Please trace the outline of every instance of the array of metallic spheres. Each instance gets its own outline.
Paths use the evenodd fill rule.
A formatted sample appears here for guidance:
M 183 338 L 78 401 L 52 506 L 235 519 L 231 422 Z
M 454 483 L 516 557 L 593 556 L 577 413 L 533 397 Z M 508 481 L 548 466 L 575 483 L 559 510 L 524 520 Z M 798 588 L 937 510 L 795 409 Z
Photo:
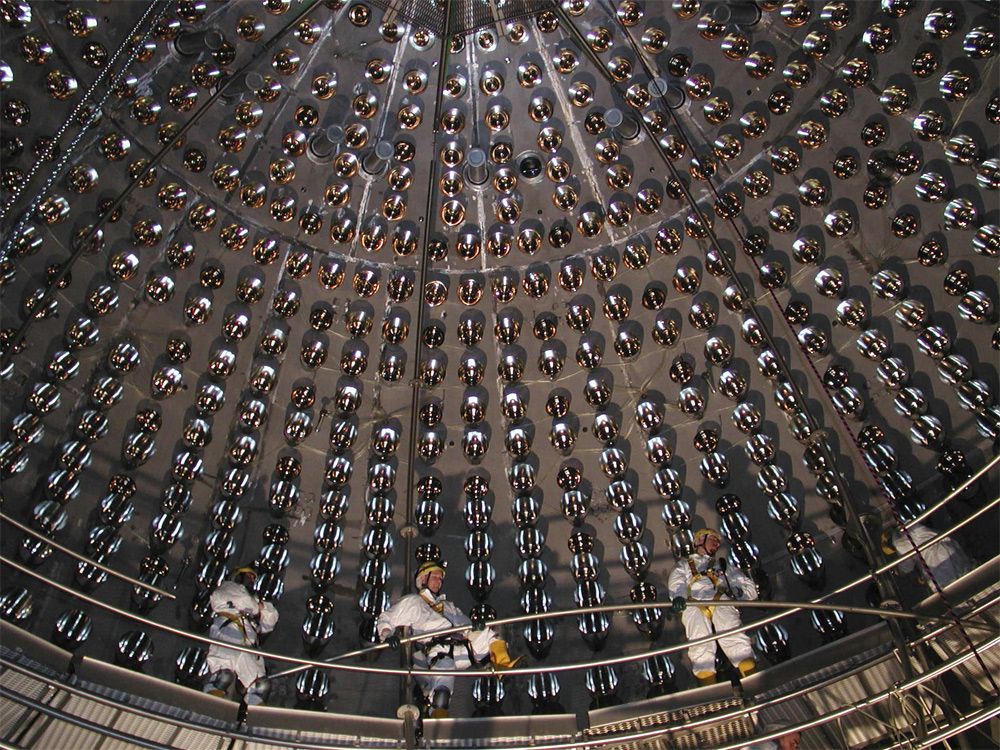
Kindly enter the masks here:
M 410 313 L 402 306 L 414 292 L 413 274 L 290 249 L 283 266 L 290 280 L 274 290 L 267 323 L 254 351 L 248 392 L 239 395 L 237 431 L 220 437 L 226 457 L 196 571 L 202 593 L 223 579 L 237 549 L 233 531 L 244 520 L 240 502 L 251 487 L 285 352 L 304 296 L 297 285 L 315 268 L 322 287 L 332 291 L 349 278 L 357 297 L 370 300 L 383 285 L 394 306 L 378 325 L 372 307 L 310 309 L 298 356 L 303 369 L 315 372 L 332 360 L 343 376 L 331 400 L 330 449 L 309 570 L 315 593 L 308 599 L 301 633 L 308 652 L 318 654 L 334 635 L 333 600 L 324 593 L 338 576 L 349 485 L 358 477 L 365 483 L 361 611 L 371 620 L 385 607 L 394 541 L 396 454 L 402 439 L 400 425 L 376 424 L 370 437 L 371 464 L 354 464 L 359 412 L 369 360 L 385 384 L 406 378 Z M 535 363 L 517 345 L 524 321 L 509 307 L 496 316 L 497 376 L 509 388 L 499 408 L 512 425 L 494 434 L 489 401 L 477 389 L 490 374 L 476 347 L 489 335 L 484 316 L 464 315 L 456 335 L 470 353 L 454 364 L 442 352 L 444 330 L 417 331 L 428 348 L 418 376 L 428 392 L 449 381 L 463 384 L 461 450 L 470 465 L 482 460 L 495 443 L 507 452 L 524 612 L 548 610 L 536 470 L 528 460 L 536 435 L 524 425 L 526 406 L 514 387 L 532 370 L 555 382 L 572 360 L 587 373 L 583 399 L 596 413 L 590 431 L 601 447 L 594 471 L 604 474 L 622 566 L 635 581 L 634 600 L 653 603 L 657 592 L 643 579 L 650 559 L 621 435 L 629 428 L 609 412 L 616 386 L 601 369 L 612 348 L 622 363 L 644 355 L 644 333 L 630 325 L 631 297 L 613 288 L 601 299 L 580 292 L 587 270 L 600 283 L 617 280 L 619 260 L 598 255 L 590 261 L 487 276 L 435 279 L 417 294 L 432 309 L 454 294 L 470 313 L 489 295 L 505 306 L 519 293 L 539 301 L 557 286 L 573 297 L 563 318 L 539 315 L 530 328 L 543 345 Z M 530 100 L 528 114 L 541 128 L 531 153 L 521 157 L 499 148 L 487 153 L 485 180 L 471 172 L 472 153 L 451 142 L 442 149 L 441 222 L 460 228 L 473 190 L 494 188 L 497 231 L 430 243 L 431 259 L 503 258 L 515 249 L 531 257 L 547 243 L 556 249 L 657 210 L 664 196 L 654 187 L 610 199 L 598 211 L 582 204 L 551 100 L 541 93 Z M 151 519 L 140 578 L 154 585 L 170 572 L 164 556 L 184 539 L 192 486 L 206 475 L 205 450 L 239 361 L 239 344 L 253 335 L 255 307 L 265 296 L 266 279 L 249 264 L 236 281 L 235 306 L 222 306 L 223 266 L 207 262 L 184 299 L 182 324 L 190 328 L 221 321 L 221 341 L 194 380 L 190 342 L 180 335 L 156 361 L 147 390 L 152 401 L 136 412 L 121 443 L 120 466 L 137 471 L 155 456 L 164 402 L 190 389 L 194 405 L 171 459 L 169 482 Z M 854 332 L 857 355 L 871 362 L 916 445 L 943 452 L 949 436 L 929 390 L 913 383 L 913 364 L 841 267 L 825 264 L 826 243 L 855 235 L 859 213 L 831 205 L 829 179 L 810 177 L 767 214 L 772 231 L 796 234 L 791 259 L 810 270 L 817 295 L 833 301 L 827 320 Z M 366 125 L 318 133 L 315 105 L 302 106 L 265 178 L 276 186 L 302 180 L 306 169 L 291 157 L 317 158 L 338 176 L 323 196 L 330 209 L 350 208 L 353 177 L 384 179 L 393 190 L 371 224 L 342 211 L 329 214 L 331 241 L 359 241 L 367 252 L 389 247 L 400 260 L 416 251 L 419 231 L 403 222 L 413 170 L 406 140 L 390 145 L 394 155 L 381 157 Z M 686 321 L 704 334 L 705 361 L 719 368 L 718 391 L 734 403 L 731 420 L 741 434 L 770 518 L 784 529 L 793 573 L 814 589 L 824 586 L 823 561 L 810 534 L 800 530 L 801 508 L 757 405 L 747 400 L 750 372 L 718 325 L 718 300 L 697 297 L 705 274 L 681 259 L 670 283 L 678 294 L 691 296 Z M 122 284 L 138 274 L 141 258 L 131 247 L 110 256 L 106 276 L 67 321 L 59 347 L 33 382 L 0 450 L 0 469 L 7 477 L 26 471 L 30 446 L 44 438 L 43 418 L 59 409 L 81 372 L 81 358 L 104 341 L 100 322 L 123 307 Z M 144 355 L 136 340 L 115 341 L 73 421 L 72 436 L 55 449 L 56 464 L 30 514 L 33 528 L 53 540 L 68 526 L 64 506 L 80 494 L 80 479 Z M 956 349 L 956 336 L 934 321 L 934 309 L 910 294 L 901 271 L 886 267 L 864 281 L 876 298 L 894 304 L 893 319 L 913 340 L 987 438 L 996 441 L 1000 425 L 994 389 Z M 664 429 L 673 410 L 701 421 L 714 398 L 698 382 L 694 363 L 678 357 L 669 375 L 682 386 L 674 403 L 642 395 L 634 410 L 674 555 L 690 554 L 692 516 Z M 864 207 L 880 209 L 898 178 L 913 174 L 916 200 L 940 206 L 945 232 L 974 230 L 973 250 L 995 258 L 999 236 L 943 166 L 924 165 L 918 151 L 905 149 L 871 156 Z M 173 55 L 190 55 L 196 41 L 212 51 L 162 103 L 127 90 L 131 118 L 146 126 L 171 108 L 183 112 L 193 107 L 231 55 L 262 37 L 264 21 L 250 17 L 211 40 L 157 28 Z M 890 85 L 878 99 L 888 117 L 907 115 L 917 141 L 941 140 L 947 165 L 972 168 L 977 187 L 995 191 L 999 166 L 967 134 L 950 135 L 948 110 L 918 102 L 908 85 Z M 757 354 L 751 365 L 772 383 L 775 403 L 805 444 L 803 461 L 833 513 L 842 502 L 827 451 L 817 449 L 800 399 L 756 321 L 748 314 L 738 332 Z M 293 394 L 282 432 L 289 450 L 278 458 L 267 486 L 267 506 L 279 521 L 294 512 L 301 498 L 299 447 L 320 427 L 313 396 Z M 108 132 L 91 162 L 71 168 L 64 182 L 35 211 L 36 227 L 65 223 L 81 199 L 106 184 L 112 162 L 134 156 L 136 144 L 124 133 Z M 460 510 L 467 529 L 465 583 L 478 602 L 485 602 L 496 580 L 489 532 L 495 501 L 467 486 Z M 782 68 L 773 55 L 751 50 L 746 27 L 699 14 L 697 3 L 675 2 L 670 8 L 681 21 L 687 16 L 755 81 Z M 112 563 L 135 507 L 127 474 L 111 480 L 85 543 L 94 562 Z M 821 61 L 852 14 L 847 3 L 828 3 L 811 18 L 808 5 L 762 2 L 791 30 L 821 20 L 801 44 L 807 57 Z M 162 306 L 183 293 L 180 274 L 195 260 L 196 245 L 179 239 L 139 281 L 143 305 Z M 596 112 L 585 121 L 608 187 L 623 191 L 639 178 L 622 154 L 628 139 L 608 128 L 608 112 Z M 966 30 L 952 9 L 931 9 L 920 24 L 928 38 L 942 40 L 962 30 L 963 55 L 974 62 L 996 55 L 996 31 L 982 25 Z M 978 84 L 974 70 L 928 50 L 911 62 L 914 77 L 939 76 L 936 91 L 945 102 L 965 102 Z M 445 84 L 452 100 L 474 86 L 490 97 L 515 84 L 534 93 L 548 73 L 533 62 L 484 70 L 478 82 L 455 76 Z M 995 302 L 969 271 L 956 264 L 942 286 L 964 322 L 995 325 Z M 706 121 L 715 126 L 733 118 L 730 103 L 678 53 L 665 62 Z M 792 61 L 779 73 L 787 87 L 738 120 L 746 139 L 760 138 L 812 74 L 807 63 Z M 665 224 L 650 238 L 633 238 L 619 262 L 630 271 L 679 251 L 683 236 L 704 237 L 705 227 L 688 219 L 682 233 Z M 720 530 L 731 544 L 731 563 L 754 573 L 761 563 L 738 497 L 719 497 Z M 164 211 L 183 211 L 195 232 L 227 221 L 219 208 L 171 180 L 158 185 L 155 200 Z M 224 153 L 239 154 L 260 124 L 271 83 L 261 80 L 257 97 L 233 105 L 235 121 L 215 139 Z M 267 204 L 268 185 L 244 183 L 225 161 L 210 172 L 219 191 L 236 179 L 237 197 L 249 211 L 265 208 L 276 223 L 295 215 L 285 194 Z M 512 231 L 524 210 L 523 189 L 544 176 L 551 182 L 551 203 L 576 220 Z M 805 151 L 825 143 L 830 129 L 809 119 L 793 129 L 797 146 L 771 148 L 765 159 L 778 176 L 794 173 Z M 836 412 L 860 427 L 870 412 L 862 384 L 830 368 L 824 376 Z M 258 552 L 260 593 L 280 598 L 289 541 L 273 528 Z M 582 535 L 573 540 L 575 596 L 584 605 L 604 601 L 595 579 L 600 563 Z M 565 396 L 554 400 L 548 440 L 560 455 L 571 458 L 583 431 Z M 247 228 L 234 221 L 220 226 L 220 239 L 231 252 L 247 247 L 260 266 L 273 264 L 286 248 L 273 236 L 250 245 Z M 863 449 L 864 463 L 903 495 L 913 482 L 883 438 Z M 370 120 L 384 101 L 373 94 L 392 74 L 392 62 L 370 58 L 363 67 L 369 86 L 349 103 L 358 119 Z M 706 435 L 699 446 L 698 471 L 709 485 L 727 490 L 732 472 L 725 448 Z M 567 471 L 558 504 L 579 533 L 593 506 L 592 489 Z M 449 446 L 441 416 L 428 402 L 416 453 L 429 468 Z M 649 336 L 662 348 L 676 345 L 685 318 L 664 308 L 665 293 L 642 298 L 657 315 Z M 827 356 L 834 343 L 821 311 L 806 312 L 796 340 L 810 355 Z M 428 481 L 413 519 L 420 533 L 431 538 L 443 523 L 445 507 Z M 120 663 L 139 669 L 153 655 L 148 635 L 135 630 L 116 643 Z M 691 179 L 701 180 L 743 145 L 720 138 L 713 154 L 689 154 Z M 58 618 L 55 638 L 67 648 L 90 634 L 89 617 L 75 610 Z M 850 90 L 873 84 L 872 62 L 859 56 L 842 62 L 836 76 Z M 309 669 L 295 683 L 300 701 L 322 703 L 331 689 L 325 672 Z M 57 103 L 76 98 L 82 82 L 57 68 L 45 78 L 46 93 Z M 883 56 L 899 41 L 889 24 L 872 23 L 860 39 L 866 51 Z M 21 304 L 24 317 L 55 317 L 60 305 L 42 287 L 29 290 Z M 134 248 L 158 247 L 170 229 L 144 217 L 130 226 Z M 34 113 L 21 99 L 9 98 L 1 115 L 21 142 Z M 61 20 L 74 37 L 94 39 L 99 18 L 71 7 Z M 786 288 L 795 269 L 768 258 L 758 278 L 766 289 Z M 594 699 L 611 697 L 618 685 L 615 670 L 599 667 L 586 675 Z M 580 635 L 591 649 L 602 646 L 609 622 L 596 614 L 579 618 Z M 558 701 L 559 684 L 553 675 L 535 675 L 528 692 L 540 705 Z M 46 64 L 54 54 L 50 44 L 38 36 L 21 42 L 20 54 L 31 64 Z M 757 646 L 766 655 L 787 653 L 787 636 L 777 626 L 757 633 Z M 542 620 L 523 629 L 532 653 L 547 654 L 552 628 Z M 822 112 L 831 119 L 845 114 L 849 92 L 834 87 L 820 98 Z M 506 131 L 516 112 L 492 102 L 482 117 L 492 133 Z M 472 126 L 462 106 L 447 106 L 440 125 L 452 137 Z M 392 114 L 403 131 L 418 128 L 428 113 L 411 101 Z M 15 592 L 1 598 L 5 618 L 30 617 L 30 596 Z M 18 554 L 33 566 L 48 560 L 52 548 L 26 536 Z M 743 188 L 751 199 L 767 196 L 775 178 L 752 169 Z M 567 78 L 566 93 L 574 106 L 589 107 L 596 94 L 588 84 Z M 917 259 L 928 266 L 946 263 L 946 241 L 927 239 Z M 843 618 L 818 612 L 811 622 L 824 639 L 843 634 Z M 502 684 L 485 679 L 473 689 L 477 705 L 502 702 Z M 336 96 L 337 74 L 316 74 L 310 86 L 317 101 Z M 90 591 L 107 580 L 100 568 L 81 563 L 74 583 Z M 642 665 L 651 689 L 673 678 L 669 660 Z M 302 63 L 291 46 L 271 58 L 277 76 L 289 75 Z M 15 28 L 33 24 L 30 5 L 12 2 L 2 21 Z M 645 51 L 660 54 L 669 33 L 651 24 L 640 35 Z M 571 75 L 583 60 L 563 47 L 552 60 L 558 75 Z M 80 59 L 90 68 L 102 67 L 109 51 L 96 41 L 83 48 Z M 900 239 L 920 230 L 914 214 L 896 214 L 890 228 Z M 609 50 L 616 32 L 598 26 L 586 36 L 594 52 Z M 644 22 L 642 6 L 623 1 L 617 15 L 627 28 Z M 193 681 L 204 669 L 193 651 L 177 662 L 177 671 Z M 802 233 L 804 210 L 816 208 L 825 240 Z M 37 252 L 42 241 L 34 224 L 19 241 L 20 257 Z M 338 353 L 324 334 L 342 319 L 350 339 Z M 427 74 L 415 68 L 401 78 L 411 95 L 427 86 Z M 865 145 L 882 145 L 885 127 L 877 122 L 861 131 Z M 634 620 L 639 632 L 656 633 L 658 607 Z M 615 326 L 611 342 L 590 335 L 601 314 Z M 860 167 L 845 154 L 832 167 L 838 180 Z M 110 227 L 83 235 L 79 242 L 110 245 Z M 627 55 L 608 63 L 612 76 L 630 79 Z M 368 25 L 374 10 L 356 3 L 349 22 Z M 154 607 L 157 599 L 137 588 L 131 601 L 139 610 Z M 294 32 L 300 44 L 313 44 L 317 30 L 308 22 Z M 433 37 L 414 30 L 407 41 L 418 51 L 432 45 Z M 915 10 L 888 0 L 879 7 L 890 18 Z M 208 157 L 191 146 L 183 162 L 192 171 Z M 727 290 L 726 309 L 743 311 L 740 289 Z M 512 46 L 523 40 L 523 23 L 505 28 Z M 577 347 L 557 337 L 560 324 L 580 337 Z M 17 69 L 3 65 L 3 88 L 20 79 Z M 386 44 L 403 40 L 402 30 L 382 28 Z M 650 116 L 665 149 L 679 148 Z M 307 213 L 299 227 L 314 234 L 317 215 Z M 484 34 L 473 37 L 482 50 L 498 43 Z M 554 18 L 543 13 L 535 24 L 548 33 Z M 628 95 L 641 102 L 652 93 L 640 86 Z

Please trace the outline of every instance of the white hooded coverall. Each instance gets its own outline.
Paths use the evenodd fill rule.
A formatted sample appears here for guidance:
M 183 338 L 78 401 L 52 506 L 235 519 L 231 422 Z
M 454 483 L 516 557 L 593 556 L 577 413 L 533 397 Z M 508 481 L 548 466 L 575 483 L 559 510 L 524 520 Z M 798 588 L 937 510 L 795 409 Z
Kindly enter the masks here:
M 250 593 L 244 585 L 234 581 L 224 581 L 211 595 L 210 604 L 215 616 L 209 633 L 211 638 L 250 647 L 258 647 L 260 635 L 272 631 L 279 617 L 278 612 L 272 603 L 260 600 Z M 226 670 L 232 670 L 248 695 L 248 703 L 252 702 L 250 692 L 254 683 L 265 675 L 264 658 L 252 654 L 212 645 L 207 655 L 207 665 L 210 673 Z
M 409 627 L 412 631 L 405 634 L 417 636 L 453 627 L 471 624 L 471 620 L 443 595 L 434 596 L 429 589 L 423 589 L 421 593 L 406 595 L 379 616 L 376 624 L 379 638 L 382 642 L 399 627 Z M 414 666 L 420 669 L 467 669 L 472 666 L 466 647 L 463 643 L 430 645 L 430 639 L 421 642 L 425 649 L 413 649 Z M 468 639 L 476 659 L 481 660 L 489 655 L 491 642 L 499 636 L 489 627 L 482 630 L 467 631 L 455 636 L 464 636 Z M 448 675 L 434 676 L 417 676 L 417 680 L 429 700 L 438 687 L 453 691 L 455 678 Z
M 953 539 L 947 538 L 925 549 L 920 552 L 934 578 L 942 588 L 961 577 L 972 568 L 969 559 Z M 915 545 L 919 547 L 937 537 L 937 533 L 921 523 L 916 523 L 907 529 Z M 896 529 L 893 533 L 893 545 L 898 554 L 903 555 L 913 550 L 913 546 L 900 530 Z M 899 570 L 905 573 L 913 570 L 917 563 L 917 557 L 913 556 L 899 565 Z
M 695 554 L 677 564 L 668 578 L 668 588 L 671 599 L 679 597 L 701 601 L 724 601 L 733 599 L 755 600 L 757 596 L 756 585 L 739 569 L 729 569 L 724 577 L 716 566 L 714 558 L 706 555 Z M 730 606 L 715 606 L 711 610 L 689 605 L 682 613 L 682 621 L 689 641 L 712 635 L 712 623 L 718 633 L 741 626 L 741 620 L 738 610 Z M 688 652 L 693 672 L 700 677 L 715 673 L 716 642 L 709 642 L 690 646 Z M 746 633 L 727 635 L 717 640 L 719 645 L 735 666 L 745 660 L 754 658 L 751 642 Z M 733 597 L 726 593 L 727 578 Z

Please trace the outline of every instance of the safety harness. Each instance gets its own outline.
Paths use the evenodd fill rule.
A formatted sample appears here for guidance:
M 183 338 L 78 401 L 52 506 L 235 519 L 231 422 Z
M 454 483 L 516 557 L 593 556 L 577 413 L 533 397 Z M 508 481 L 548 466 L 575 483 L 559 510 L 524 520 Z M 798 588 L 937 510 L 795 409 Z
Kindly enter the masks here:
M 719 588 L 719 579 L 711 565 L 703 572 L 698 570 L 693 557 L 689 556 L 687 560 L 691 574 L 691 578 L 688 584 L 688 598 L 690 599 L 693 585 L 695 581 L 701 578 L 706 578 L 711 581 L 716 590 L 713 601 L 720 601 L 722 597 L 723 593 Z M 714 613 L 714 607 L 699 607 L 707 619 L 711 620 Z
M 448 658 L 454 660 L 454 650 L 456 646 L 464 646 L 467 652 L 469 662 L 474 665 L 481 666 L 489 661 L 489 655 L 481 660 L 476 658 L 469 640 L 460 634 L 450 633 L 432 637 L 428 639 L 413 642 L 414 651 L 422 652 L 430 667 L 432 667 L 443 659 Z M 428 590 L 423 588 L 420 592 L 421 599 L 438 614 L 443 614 L 445 603 L 444 599 L 437 601 L 429 599 L 423 594 Z M 444 648 L 431 655 L 431 651 Z
M 242 635 L 244 644 L 254 646 L 255 642 L 250 639 L 242 614 L 230 611 L 222 611 L 215 613 L 220 617 L 225 618 L 228 622 L 224 625 L 233 625 L 238 628 Z

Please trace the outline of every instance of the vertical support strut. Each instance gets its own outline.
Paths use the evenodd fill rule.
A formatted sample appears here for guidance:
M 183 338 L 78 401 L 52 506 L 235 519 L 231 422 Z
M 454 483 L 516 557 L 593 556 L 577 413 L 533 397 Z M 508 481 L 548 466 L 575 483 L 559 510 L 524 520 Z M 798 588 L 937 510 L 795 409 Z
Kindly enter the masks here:
M 430 161 L 424 217 L 425 224 L 419 257 L 420 271 L 416 293 L 420 295 L 415 324 L 415 342 L 416 355 L 414 359 L 406 481 L 405 526 L 401 531 L 405 544 L 404 576 L 408 587 L 413 578 L 413 540 L 416 535 L 416 528 L 412 525 L 414 514 L 415 468 L 421 385 L 420 377 L 423 349 L 421 337 L 425 315 L 425 304 L 423 300 L 423 290 L 426 284 L 429 266 L 428 254 L 433 217 L 435 189 L 438 169 L 436 157 L 432 154 Z M 439 60 L 433 124 L 432 147 L 436 151 L 438 144 L 444 85 L 450 52 L 453 9 L 453 0 L 447 0 Z M 412 688 L 412 677 L 408 674 L 402 686 L 401 706 L 409 702 Z

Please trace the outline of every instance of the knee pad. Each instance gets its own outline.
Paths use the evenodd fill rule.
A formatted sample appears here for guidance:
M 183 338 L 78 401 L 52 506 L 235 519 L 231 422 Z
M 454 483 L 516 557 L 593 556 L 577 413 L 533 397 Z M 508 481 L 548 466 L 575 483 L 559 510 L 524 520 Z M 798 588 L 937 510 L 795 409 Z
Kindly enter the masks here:
M 270 692 L 271 686 L 271 681 L 265 677 L 261 677 L 249 686 L 246 691 L 245 700 L 248 705 L 258 705 L 264 702 L 267 698 Z
M 431 703 L 434 708 L 443 709 L 448 709 L 450 702 L 450 691 L 446 688 L 439 687 L 434 690 L 431 699 Z
M 226 692 L 233 684 L 235 680 L 235 673 L 230 670 L 219 670 L 209 674 L 206 680 L 205 685 L 206 691 L 214 689 Z

